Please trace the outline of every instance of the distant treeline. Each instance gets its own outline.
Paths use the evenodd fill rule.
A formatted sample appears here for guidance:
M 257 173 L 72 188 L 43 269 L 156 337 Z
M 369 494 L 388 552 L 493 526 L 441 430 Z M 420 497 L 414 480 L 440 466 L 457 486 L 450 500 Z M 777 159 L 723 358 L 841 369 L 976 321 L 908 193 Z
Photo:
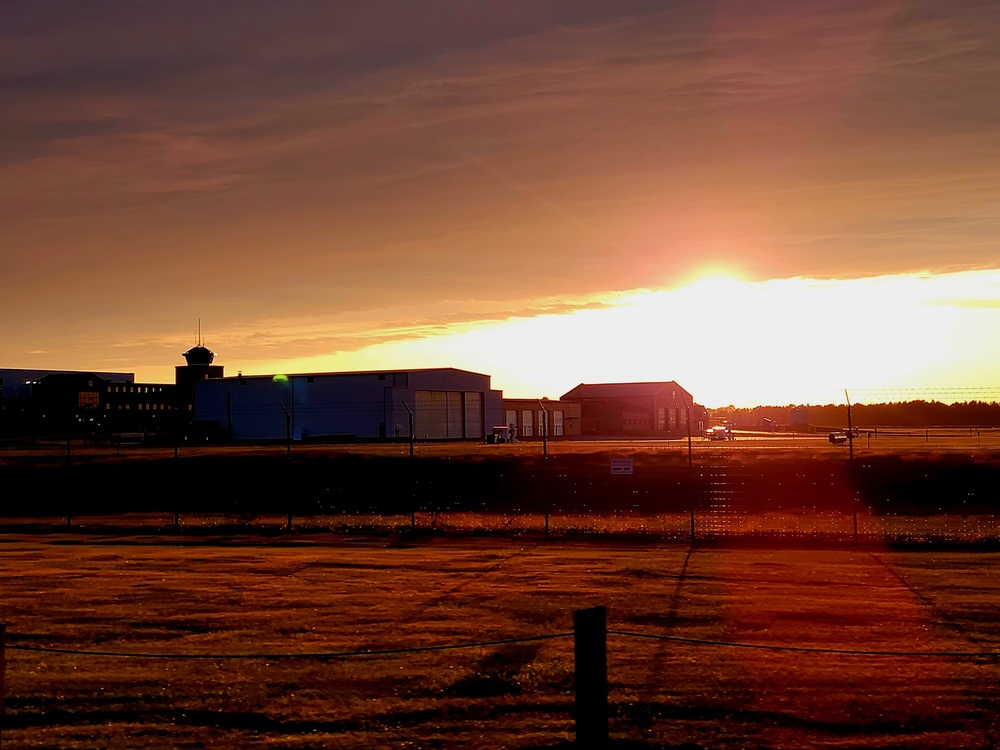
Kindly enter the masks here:
M 972 401 L 946 404 L 938 401 L 914 401 L 872 404 L 857 403 L 852 406 L 852 421 L 854 425 L 863 427 L 885 425 L 915 427 L 950 426 L 1000 426 L 1000 402 Z M 727 419 L 738 426 L 747 427 L 766 428 L 770 426 L 785 427 L 795 422 L 792 416 L 794 412 L 805 413 L 808 424 L 836 427 L 847 427 L 847 407 L 842 404 L 800 405 L 755 407 L 751 409 L 728 407 L 711 410 L 711 416 L 718 420 Z

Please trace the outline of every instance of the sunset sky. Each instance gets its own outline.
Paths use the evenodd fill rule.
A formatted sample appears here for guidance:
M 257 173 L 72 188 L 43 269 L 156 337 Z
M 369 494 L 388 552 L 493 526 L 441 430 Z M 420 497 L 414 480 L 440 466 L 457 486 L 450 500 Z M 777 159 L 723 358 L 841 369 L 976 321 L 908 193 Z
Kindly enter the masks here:
M 580 382 L 676 379 L 705 405 L 838 402 L 848 387 L 856 400 L 1000 398 L 1000 4 L 987 2 L 562 0 L 166 1 L 5 0 L 0 8 L 0 304 L 6 325 L 0 343 L 0 367 L 135 371 L 141 380 L 170 382 L 201 321 L 206 342 L 230 374 L 452 366 L 488 373 L 507 396 L 557 397 Z

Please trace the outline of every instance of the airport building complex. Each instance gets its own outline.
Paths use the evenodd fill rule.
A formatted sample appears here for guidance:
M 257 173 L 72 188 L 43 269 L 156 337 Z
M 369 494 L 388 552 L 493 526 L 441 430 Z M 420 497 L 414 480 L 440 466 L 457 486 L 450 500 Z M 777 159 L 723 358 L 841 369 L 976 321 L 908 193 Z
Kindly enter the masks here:
M 175 383 L 136 383 L 134 373 L 0 368 L 0 435 L 17 438 L 85 434 L 101 439 L 132 433 L 175 440 L 190 437 L 243 441 L 292 440 L 440 440 L 499 441 L 498 431 L 507 439 L 568 438 L 591 435 L 675 436 L 699 430 L 705 412 L 677 382 L 581 384 L 558 399 L 504 399 L 501 392 L 492 388 L 490 375 L 453 368 L 438 368 L 357 372 L 225 376 L 223 367 L 214 363 L 215 355 L 200 342 L 183 354 L 186 364 L 176 367 Z
M 488 430 L 502 418 L 502 392 L 491 389 L 490 376 L 451 368 L 393 371 L 243 376 L 206 380 L 196 385 L 195 417 L 199 422 L 213 424 L 232 440 L 290 439 L 370 439 L 403 438 L 461 440 L 484 440 Z

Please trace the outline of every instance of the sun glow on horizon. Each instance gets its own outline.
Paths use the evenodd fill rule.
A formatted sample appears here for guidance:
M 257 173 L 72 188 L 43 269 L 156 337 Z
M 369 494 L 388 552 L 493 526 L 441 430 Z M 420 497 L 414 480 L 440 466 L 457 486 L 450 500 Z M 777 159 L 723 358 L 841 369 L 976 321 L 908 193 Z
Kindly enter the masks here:
M 998 367 L 987 343 L 1000 339 L 1000 270 L 933 275 L 909 274 L 847 280 L 799 278 L 749 281 L 712 273 L 673 290 L 637 290 L 600 295 L 600 305 L 561 312 L 511 316 L 507 320 L 448 324 L 429 333 L 334 354 L 273 363 L 272 371 L 364 370 L 451 366 L 491 374 L 494 387 L 513 397 L 557 397 L 581 382 L 677 380 L 706 406 L 842 402 L 845 387 L 876 393 L 881 389 L 916 388 L 987 387 L 997 383 Z

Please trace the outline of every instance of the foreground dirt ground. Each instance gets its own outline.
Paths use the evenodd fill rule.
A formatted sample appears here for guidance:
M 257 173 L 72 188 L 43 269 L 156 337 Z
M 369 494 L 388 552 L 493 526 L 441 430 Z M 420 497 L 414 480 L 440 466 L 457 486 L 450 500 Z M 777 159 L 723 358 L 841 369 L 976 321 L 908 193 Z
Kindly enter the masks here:
M 852 651 L 996 653 L 1000 650 L 1000 557 L 993 553 L 835 549 L 802 550 L 511 539 L 335 538 L 332 543 L 279 546 L 258 539 L 198 540 L 0 536 L 0 598 L 8 645 L 3 748 L 551 748 L 568 746 L 572 738 L 573 642 L 567 637 L 464 649 L 334 658 L 292 657 L 296 654 L 405 649 L 562 634 L 571 630 L 574 609 L 606 604 L 611 632 L 674 637 L 739 645 L 681 642 L 612 634 L 608 640 L 612 746 L 710 748 L 986 748 L 996 746 L 1000 668 L 993 657 L 862 655 Z M 39 652 L 24 647 L 152 655 L 138 657 Z M 834 652 L 769 650 L 761 647 L 790 646 Z

